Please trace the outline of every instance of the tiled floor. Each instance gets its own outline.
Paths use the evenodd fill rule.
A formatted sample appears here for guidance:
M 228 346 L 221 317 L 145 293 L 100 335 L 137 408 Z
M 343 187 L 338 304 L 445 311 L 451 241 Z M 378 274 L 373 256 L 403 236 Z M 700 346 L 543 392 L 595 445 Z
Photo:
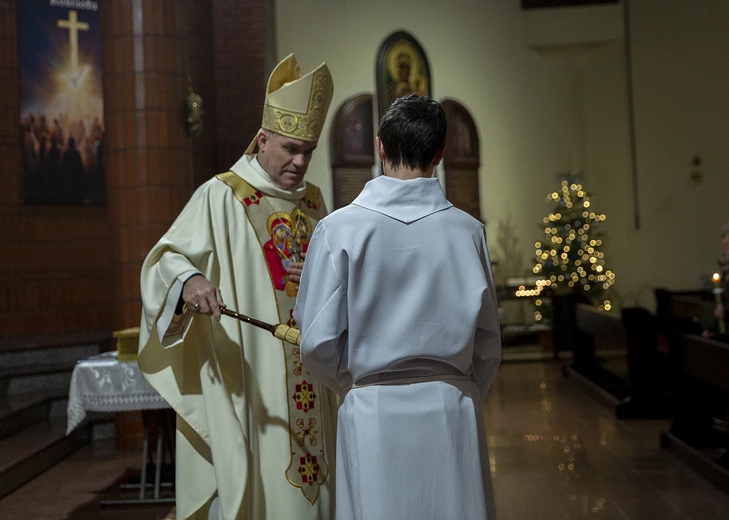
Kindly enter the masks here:
M 547 362 L 503 364 L 484 407 L 490 445 L 490 453 L 499 520 L 562 520 L 582 518 L 648 520 L 729 520 L 729 497 L 659 446 L 659 436 L 667 421 L 619 421 L 561 377 L 560 364 Z M 0 520 L 92 520 L 155 520 L 164 516 L 165 508 L 109 510 L 99 511 L 97 494 L 119 479 L 127 468 L 139 467 L 139 453 L 117 453 L 107 444 L 83 449 L 0 501 Z
M 113 440 L 86 446 L 4 498 L 0 500 L 0 520 L 160 520 L 172 507 L 168 505 L 150 507 L 100 508 L 98 501 L 106 489 L 117 489 L 116 484 L 128 473 L 139 469 L 141 464 L 141 452 L 131 451 L 118 452 Z
M 541 520 L 586 518 L 646 520 L 714 520 L 729 519 L 729 497 L 660 446 L 660 433 L 668 425 L 667 421 L 620 421 L 576 389 L 570 381 L 562 378 L 559 364 L 503 364 L 484 406 L 499 520 Z

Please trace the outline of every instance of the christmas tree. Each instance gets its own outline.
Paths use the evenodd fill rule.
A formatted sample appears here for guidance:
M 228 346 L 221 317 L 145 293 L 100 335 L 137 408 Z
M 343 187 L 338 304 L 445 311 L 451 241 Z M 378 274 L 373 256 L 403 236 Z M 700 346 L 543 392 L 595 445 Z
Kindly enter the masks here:
M 583 189 L 579 176 L 562 177 L 561 188 L 547 196 L 547 201 L 555 204 L 555 209 L 543 219 L 546 238 L 543 242 L 535 242 L 536 264 L 532 271 L 544 277 L 544 283 L 553 287 L 568 287 L 583 293 L 593 305 L 597 306 L 602 310 L 611 310 L 611 304 L 605 293 L 615 283 L 615 274 L 606 267 L 602 247 L 603 243 L 599 225 L 607 216 L 593 211 L 589 194 Z M 542 319 L 541 312 L 537 310 L 534 317 L 538 321 Z

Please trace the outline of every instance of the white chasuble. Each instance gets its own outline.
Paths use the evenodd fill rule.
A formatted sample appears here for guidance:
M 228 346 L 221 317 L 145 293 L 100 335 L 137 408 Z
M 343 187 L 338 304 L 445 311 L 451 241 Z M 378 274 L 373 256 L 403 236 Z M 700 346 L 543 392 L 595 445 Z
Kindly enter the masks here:
M 307 251 L 309 239 L 319 219 L 326 213 L 318 188 L 307 182 L 289 192 L 275 185 L 251 156 L 243 156 L 229 171 L 202 184 L 168 232 L 152 250 L 143 265 L 141 284 L 144 305 L 140 338 L 139 366 L 152 384 L 178 413 L 176 498 L 178 518 L 205 518 L 211 498 L 218 495 L 221 519 L 333 519 L 333 479 L 329 475 L 334 456 L 336 401 L 332 393 L 313 379 L 302 367 L 298 347 L 274 338 L 271 333 L 223 315 L 219 323 L 208 316 L 194 314 L 185 308 L 180 316 L 174 314 L 185 278 L 199 272 L 220 288 L 226 307 L 268 323 L 295 325 L 292 316 L 298 287 L 290 281 L 286 269 L 295 256 Z

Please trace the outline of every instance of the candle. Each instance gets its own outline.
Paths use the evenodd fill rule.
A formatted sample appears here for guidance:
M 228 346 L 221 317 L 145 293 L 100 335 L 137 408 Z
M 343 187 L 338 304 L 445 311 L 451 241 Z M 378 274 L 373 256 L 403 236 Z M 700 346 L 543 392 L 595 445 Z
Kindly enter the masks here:
M 721 313 L 718 317 L 718 322 L 719 334 L 726 334 L 726 328 L 725 321 L 723 313 L 723 308 L 722 293 L 725 291 L 721 287 L 721 277 L 718 273 L 714 273 L 712 277 L 714 284 L 714 290 L 712 291 L 714 294 L 717 307 L 717 310 L 721 309 Z

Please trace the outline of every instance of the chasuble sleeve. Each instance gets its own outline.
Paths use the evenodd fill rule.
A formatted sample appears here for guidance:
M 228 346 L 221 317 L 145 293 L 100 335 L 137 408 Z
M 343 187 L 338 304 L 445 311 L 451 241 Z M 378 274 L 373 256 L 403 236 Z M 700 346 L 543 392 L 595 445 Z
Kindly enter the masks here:
M 183 282 L 194 273 L 200 273 L 209 278 L 214 260 L 214 244 L 213 221 L 207 186 L 203 184 L 193 196 L 168 231 L 152 249 L 145 260 L 142 268 L 140 282 L 143 304 L 143 326 L 142 337 L 157 333 L 161 344 L 165 347 L 174 346 L 182 342 L 191 322 L 191 314 L 189 310 L 178 316 L 174 311 L 182 291 Z
M 485 396 L 494 378 L 501 359 L 501 342 L 500 325 L 498 317 L 498 307 L 495 288 L 493 281 L 492 269 L 484 232 L 482 236 L 479 252 L 486 279 L 487 286 L 483 293 L 474 340 L 473 367 L 474 365 L 473 379 L 482 397 Z
M 298 294 L 294 315 L 301 332 L 301 357 L 303 366 L 318 380 L 339 394 L 345 393 L 343 387 L 339 380 L 338 375 L 342 358 L 347 345 L 347 330 L 348 326 L 346 288 L 335 265 L 335 259 L 327 239 L 325 221 L 321 221 L 316 228 L 310 242 Z

